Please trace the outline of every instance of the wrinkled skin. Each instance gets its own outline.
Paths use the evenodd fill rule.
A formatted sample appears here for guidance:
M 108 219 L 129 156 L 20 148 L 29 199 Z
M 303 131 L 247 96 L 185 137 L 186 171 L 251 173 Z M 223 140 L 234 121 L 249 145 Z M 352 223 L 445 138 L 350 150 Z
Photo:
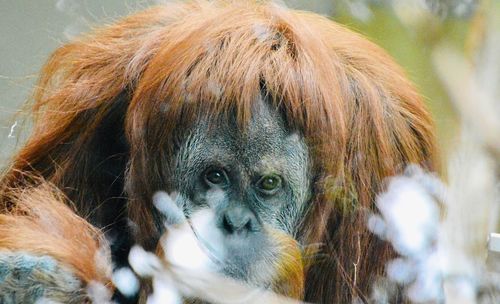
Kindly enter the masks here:
M 309 197 L 311 180 L 309 155 L 307 147 L 302 136 L 287 129 L 285 122 L 279 112 L 263 100 L 259 100 L 254 107 L 252 118 L 244 129 L 240 131 L 234 119 L 219 119 L 214 122 L 202 117 L 190 130 L 188 135 L 177 153 L 175 164 L 174 184 L 180 195 L 178 201 L 187 216 L 203 208 L 209 208 L 215 213 L 216 225 L 224 234 L 224 245 L 228 253 L 223 263 L 223 274 L 258 285 L 266 285 L 272 279 L 274 266 L 279 252 L 269 234 L 270 230 L 277 230 L 293 237 L 296 232 L 297 222 L 304 211 Z

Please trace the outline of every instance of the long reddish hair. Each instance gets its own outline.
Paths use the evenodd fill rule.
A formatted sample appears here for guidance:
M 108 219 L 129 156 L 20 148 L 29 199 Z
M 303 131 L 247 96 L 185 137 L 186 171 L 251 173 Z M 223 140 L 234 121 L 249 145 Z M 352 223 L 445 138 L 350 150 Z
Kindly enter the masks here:
M 9 202 L 14 203 L 9 210 L 0 214 L 0 250 L 8 250 L 14 252 L 28 252 L 33 254 L 50 256 L 70 269 L 74 275 L 78 277 L 84 287 L 93 282 L 99 282 L 111 288 L 111 264 L 108 245 L 100 231 L 76 214 L 65 196 L 56 188 L 46 182 L 42 182 L 35 188 L 26 188 L 9 191 Z
M 385 262 L 394 255 L 390 245 L 378 239 L 366 230 L 366 213 L 375 212 L 374 200 L 386 177 L 400 173 L 408 163 L 416 163 L 430 170 L 435 169 L 435 148 L 432 122 L 421 98 L 399 67 L 384 51 L 363 37 L 328 19 L 311 13 L 291 10 L 269 3 L 246 1 L 189 1 L 158 6 L 133 15 L 62 46 L 51 57 L 41 72 L 41 78 L 35 91 L 33 112 L 35 119 L 33 134 L 17 155 L 2 180 L 3 192 L 30 184 L 19 172 L 28 172 L 42 176 L 59 187 L 76 204 L 79 214 L 90 217 L 93 225 L 107 225 L 125 211 L 138 226 L 135 240 L 148 248 L 154 248 L 161 233 L 161 219 L 150 203 L 153 193 L 159 189 L 171 190 L 169 167 L 177 144 L 187 126 L 192 125 L 200 114 L 215 117 L 235 113 L 241 126 L 251 117 L 253 101 L 264 92 L 283 114 L 290 129 L 300 132 L 306 139 L 312 156 L 314 179 L 313 196 L 295 237 L 304 245 L 319 244 L 320 249 L 307 261 L 305 301 L 349 303 L 354 296 L 365 299 L 376 276 L 383 274 Z M 7 196 L 3 195 L 3 208 L 8 205 Z

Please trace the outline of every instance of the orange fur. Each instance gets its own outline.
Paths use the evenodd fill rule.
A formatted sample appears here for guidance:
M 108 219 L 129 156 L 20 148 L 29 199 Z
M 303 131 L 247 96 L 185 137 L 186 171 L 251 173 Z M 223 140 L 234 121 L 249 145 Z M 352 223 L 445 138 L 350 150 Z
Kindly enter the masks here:
M 109 254 L 106 250 L 107 246 L 100 232 L 83 219 L 78 216 L 65 204 L 66 200 L 60 192 L 47 184 L 43 184 L 37 187 L 16 192 L 12 200 L 16 205 L 9 211 L 0 215 L 0 250 L 4 250 L 24 252 L 40 255 L 47 255 L 54 258 L 72 271 L 85 285 L 93 281 L 109 285 L 111 266 Z
M 271 232 L 271 238 L 275 241 L 275 245 L 279 254 L 278 264 L 273 266 L 276 273 L 273 284 L 273 290 L 283 295 L 296 299 L 303 299 L 304 295 L 305 280 L 304 273 L 304 264 L 302 254 L 302 250 L 296 240 L 285 234 L 275 230 Z
M 385 52 L 359 35 L 323 17 L 310 13 L 289 10 L 267 2 L 247 1 L 191 1 L 186 3 L 172 3 L 142 11 L 63 46 L 54 53 L 42 71 L 35 94 L 33 135 L 16 156 L 10 170 L 3 177 L 0 189 L 0 207 L 4 208 L 13 203 L 8 194 L 11 188 L 21 188 L 31 184 L 21 173 L 38 174 L 53 183 L 74 201 L 79 215 L 95 214 L 94 225 L 105 225 L 102 219 L 117 203 L 130 205 L 129 215 L 139 226 L 137 241 L 153 251 L 161 233 L 151 199 L 154 192 L 169 185 L 168 166 L 176 139 L 200 115 L 210 115 L 215 118 L 234 111 L 242 125 L 250 118 L 252 105 L 264 86 L 274 105 L 282 110 L 290 127 L 304 135 L 311 151 L 315 178 L 311 207 L 298 229 L 297 238 L 303 244 L 321 244 L 317 257 L 307 265 L 305 283 L 306 301 L 348 303 L 355 297 L 365 300 L 376 277 L 383 274 L 386 261 L 394 256 L 391 246 L 372 235 L 366 228 L 366 213 L 375 211 L 374 200 L 386 177 L 400 173 L 408 163 L 417 163 L 430 170 L 436 169 L 436 156 L 432 122 L 422 100 L 401 70 Z M 98 139 L 102 126 L 115 113 L 124 119 L 110 125 L 107 130 L 119 125 L 126 137 L 127 147 L 106 156 Z M 113 178 L 100 180 L 104 171 L 99 166 L 115 160 L 123 173 L 115 178 L 125 183 L 120 191 L 108 189 L 116 182 Z M 28 248 L 30 237 L 17 246 Z

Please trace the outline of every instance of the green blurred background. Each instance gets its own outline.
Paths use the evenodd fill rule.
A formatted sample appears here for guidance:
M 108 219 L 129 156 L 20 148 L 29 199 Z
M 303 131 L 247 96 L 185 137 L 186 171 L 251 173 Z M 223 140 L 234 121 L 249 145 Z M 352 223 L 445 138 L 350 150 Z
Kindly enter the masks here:
M 313 11 L 328 16 L 352 29 L 361 33 L 384 48 L 402 65 L 425 98 L 436 122 L 438 138 L 443 155 L 446 156 L 456 139 L 458 125 L 446 93 L 435 72 L 432 62 L 432 52 L 435 45 L 445 42 L 451 44 L 466 55 L 474 48 L 475 38 L 481 27 L 482 5 L 472 0 L 405 0 L 401 1 L 367 0 L 317 0 L 313 1 L 299 0 L 282 1 L 289 7 Z M 28 124 L 22 124 L 23 115 L 15 114 L 29 98 L 41 66 L 52 51 L 72 37 L 95 26 L 109 23 L 119 17 L 161 2 L 162 1 L 79 0 L 0 0 L 0 167 L 22 140 L 24 131 L 29 130 Z M 494 4 L 500 9 L 498 3 Z

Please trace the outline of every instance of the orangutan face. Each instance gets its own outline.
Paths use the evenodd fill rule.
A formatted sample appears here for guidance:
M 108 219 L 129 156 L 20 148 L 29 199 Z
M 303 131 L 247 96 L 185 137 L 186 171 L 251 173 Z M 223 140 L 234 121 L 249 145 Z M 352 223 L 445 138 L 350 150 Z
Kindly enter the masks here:
M 220 271 L 229 276 L 260 285 L 268 283 L 275 275 L 276 265 L 280 263 L 280 248 L 272 235 L 281 234 L 293 238 L 298 221 L 304 210 L 309 197 L 311 180 L 308 149 L 301 134 L 289 132 L 280 114 L 263 100 L 259 100 L 254 107 L 252 118 L 243 130 L 238 129 L 235 119 L 219 119 L 215 122 L 202 119 L 193 127 L 182 144 L 176 157 L 174 175 L 174 183 L 182 198 L 179 203 L 188 217 L 200 210 L 207 209 L 213 211 L 215 225 L 223 236 L 224 254 Z

